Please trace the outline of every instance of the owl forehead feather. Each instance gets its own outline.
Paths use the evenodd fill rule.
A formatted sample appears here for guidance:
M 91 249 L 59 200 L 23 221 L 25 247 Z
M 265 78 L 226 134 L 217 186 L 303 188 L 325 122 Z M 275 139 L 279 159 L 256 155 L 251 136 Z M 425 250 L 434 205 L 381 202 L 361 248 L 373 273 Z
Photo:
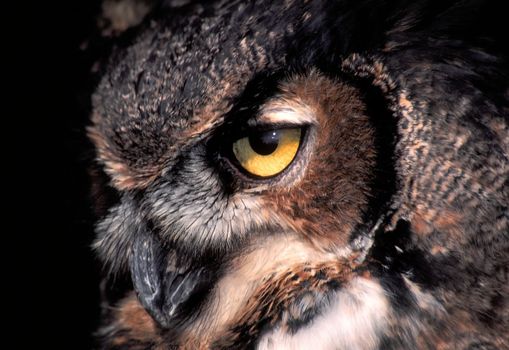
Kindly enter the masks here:
M 301 6 L 290 7 L 294 14 L 282 13 L 284 5 L 270 5 L 274 9 L 269 13 L 261 13 L 242 3 L 234 3 L 226 8 L 221 7 L 219 2 L 209 16 L 199 14 L 168 18 L 168 14 L 161 14 L 143 28 L 134 43 L 112 61 L 93 98 L 93 125 L 89 130 L 90 137 L 96 145 L 99 160 L 104 164 L 116 187 L 120 189 L 141 188 L 149 184 L 176 155 L 176 150 L 181 149 L 222 121 L 222 117 L 230 110 L 247 84 L 260 74 L 280 70 L 288 61 L 288 47 L 292 41 L 287 39 L 310 18 L 308 9 Z M 281 21 L 274 20 L 274 16 L 281 16 Z

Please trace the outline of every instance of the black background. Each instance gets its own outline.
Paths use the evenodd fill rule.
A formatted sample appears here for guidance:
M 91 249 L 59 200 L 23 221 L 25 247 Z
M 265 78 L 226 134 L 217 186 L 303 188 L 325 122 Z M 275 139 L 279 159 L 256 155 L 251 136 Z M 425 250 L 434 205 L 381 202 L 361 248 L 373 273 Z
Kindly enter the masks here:
M 99 290 L 100 267 L 90 247 L 94 237 L 93 228 L 94 218 L 90 196 L 89 165 L 93 157 L 93 151 L 86 135 L 90 109 L 90 97 L 99 77 L 91 72 L 95 62 L 108 55 L 110 42 L 101 36 L 97 27 L 97 20 L 101 10 L 100 0 L 73 0 L 58 4 L 47 4 L 43 11 L 34 13 L 39 19 L 35 27 L 25 35 L 28 39 L 22 43 L 29 51 L 27 55 L 36 68 L 36 73 L 23 83 L 25 89 L 31 88 L 36 94 L 35 99 L 25 99 L 21 107 L 30 110 L 35 144 L 28 157 L 29 176 L 28 189 L 32 207 L 36 208 L 36 219 L 25 222 L 32 232 L 35 261 L 30 266 L 30 278 L 27 282 L 28 295 L 22 303 L 28 306 L 28 314 L 19 312 L 25 335 L 18 338 L 19 348 L 24 348 L 23 344 L 33 344 L 34 340 L 32 333 L 37 333 L 38 348 L 93 349 L 93 332 L 97 329 L 100 311 Z M 27 125 L 20 125 L 21 130 Z

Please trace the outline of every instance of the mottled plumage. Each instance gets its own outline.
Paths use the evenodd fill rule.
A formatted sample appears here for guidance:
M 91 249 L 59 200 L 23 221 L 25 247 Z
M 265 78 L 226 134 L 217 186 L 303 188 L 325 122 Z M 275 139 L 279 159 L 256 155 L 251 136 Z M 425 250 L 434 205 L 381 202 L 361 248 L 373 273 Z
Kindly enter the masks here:
M 93 114 L 89 134 L 97 149 L 97 179 L 105 175 L 117 197 L 98 222 L 95 248 L 108 273 L 103 284 L 105 308 L 103 323 L 97 334 L 101 349 L 229 348 L 301 349 L 477 349 L 508 348 L 509 306 L 509 65 L 497 24 L 486 25 L 499 10 L 484 1 L 264 1 L 218 1 L 199 4 L 192 1 L 157 3 L 139 27 L 129 30 L 116 48 L 93 97 Z M 231 144 L 248 134 L 299 127 L 303 131 L 298 152 L 285 170 L 271 177 L 252 176 L 236 161 Z

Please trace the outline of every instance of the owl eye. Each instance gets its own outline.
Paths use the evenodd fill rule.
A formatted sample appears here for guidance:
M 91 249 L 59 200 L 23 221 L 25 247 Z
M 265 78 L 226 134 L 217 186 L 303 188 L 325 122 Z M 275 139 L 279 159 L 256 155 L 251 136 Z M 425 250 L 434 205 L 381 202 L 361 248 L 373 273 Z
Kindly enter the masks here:
M 302 137 L 302 128 L 285 128 L 283 129 L 276 129 L 261 131 L 252 131 L 245 137 L 239 139 L 233 143 L 233 153 L 240 165 L 250 174 L 261 177 L 269 177 L 277 175 L 290 165 L 298 152 Z

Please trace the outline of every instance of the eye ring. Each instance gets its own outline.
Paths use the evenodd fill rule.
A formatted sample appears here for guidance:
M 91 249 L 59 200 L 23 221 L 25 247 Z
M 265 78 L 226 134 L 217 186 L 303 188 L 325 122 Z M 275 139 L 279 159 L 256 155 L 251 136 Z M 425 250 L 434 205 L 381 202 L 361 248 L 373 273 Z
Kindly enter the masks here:
M 232 145 L 232 152 L 238 164 L 244 171 L 253 176 L 261 178 L 271 178 L 281 173 L 293 163 L 300 149 L 304 133 L 303 127 L 290 127 L 286 128 L 278 128 L 262 130 L 252 130 L 245 136 L 236 140 Z

